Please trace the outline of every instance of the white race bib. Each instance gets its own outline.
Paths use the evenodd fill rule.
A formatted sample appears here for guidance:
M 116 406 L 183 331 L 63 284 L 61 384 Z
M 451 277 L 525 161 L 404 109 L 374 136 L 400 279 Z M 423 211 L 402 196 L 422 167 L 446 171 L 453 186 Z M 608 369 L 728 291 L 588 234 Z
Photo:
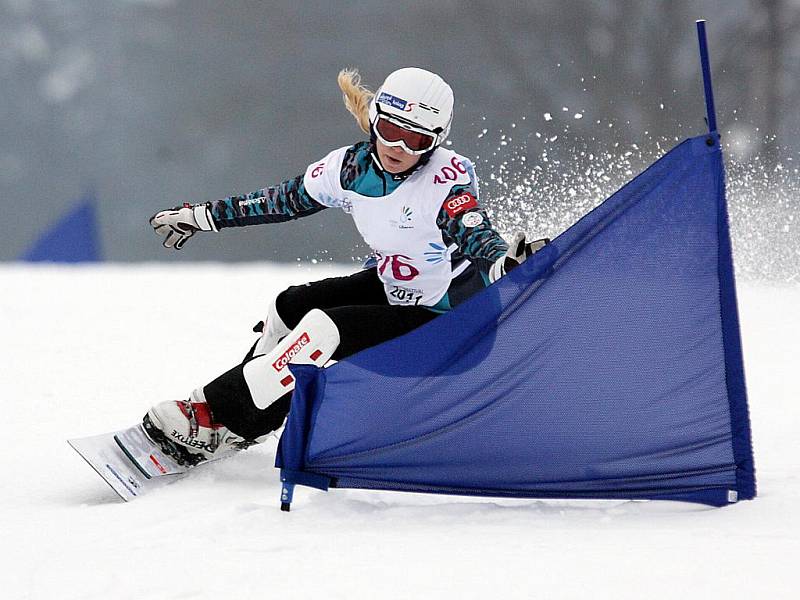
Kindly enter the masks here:
M 342 163 L 348 147 L 344 147 L 332 152 L 320 161 L 311 164 L 305 172 L 304 183 L 307 192 L 319 203 L 329 207 L 338 207 L 351 215 L 364 240 L 372 249 L 378 262 L 378 274 L 383 283 L 389 304 L 433 306 L 445 295 L 453 276 L 450 258 L 455 248 L 446 246 L 436 220 L 453 185 L 469 185 L 471 165 L 467 159 L 447 149 L 439 148 L 434 151 L 429 162 L 411 175 L 387 196 L 372 198 L 342 188 L 340 178 Z M 477 206 L 477 198 L 466 193 L 450 200 L 445 208 L 452 217 Z

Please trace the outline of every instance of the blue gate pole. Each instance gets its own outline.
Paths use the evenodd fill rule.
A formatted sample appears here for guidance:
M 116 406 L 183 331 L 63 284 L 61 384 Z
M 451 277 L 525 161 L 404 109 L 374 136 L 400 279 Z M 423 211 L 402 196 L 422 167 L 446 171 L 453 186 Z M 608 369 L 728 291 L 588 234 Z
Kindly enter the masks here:
M 709 57 L 706 33 L 706 20 L 699 20 L 696 22 L 698 35 L 701 63 L 703 76 L 708 128 L 711 133 L 715 133 L 717 129 L 716 115 L 714 101 Z
M 289 512 L 293 498 L 293 494 L 295 486 L 295 483 L 286 481 L 285 477 L 281 477 L 282 484 L 281 489 L 281 511 Z

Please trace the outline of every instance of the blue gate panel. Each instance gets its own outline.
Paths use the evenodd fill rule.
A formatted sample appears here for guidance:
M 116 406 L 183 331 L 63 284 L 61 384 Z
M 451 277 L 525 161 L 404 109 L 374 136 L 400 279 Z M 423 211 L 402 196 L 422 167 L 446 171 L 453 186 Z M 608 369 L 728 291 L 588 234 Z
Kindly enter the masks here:
M 756 495 L 725 199 L 723 167 L 718 137 L 706 135 L 684 141 L 517 269 L 465 303 L 411 333 L 355 355 L 327 369 L 292 365 L 298 383 L 276 461 L 287 481 L 324 481 L 336 486 L 495 496 L 582 498 L 670 498 L 718 505 Z

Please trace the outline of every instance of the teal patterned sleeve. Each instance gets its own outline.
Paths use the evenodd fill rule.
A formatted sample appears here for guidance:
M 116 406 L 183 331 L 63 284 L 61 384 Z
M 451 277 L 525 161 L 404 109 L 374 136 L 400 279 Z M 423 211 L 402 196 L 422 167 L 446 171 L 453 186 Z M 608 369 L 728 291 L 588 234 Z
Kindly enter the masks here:
M 259 224 L 283 222 L 307 216 L 327 208 L 315 200 L 306 192 L 303 182 L 304 177 L 301 175 L 277 185 L 261 189 L 245 195 L 232 196 L 221 200 L 211 201 L 208 205 L 217 228 L 236 227 Z
M 457 245 L 458 249 L 453 256 L 454 262 L 461 258 L 467 258 L 483 272 L 487 274 L 492 264 L 506 253 L 508 245 L 492 225 L 486 210 L 478 204 L 477 187 L 473 180 L 470 184 L 453 186 L 438 214 L 437 223 L 442 232 L 445 243 Z

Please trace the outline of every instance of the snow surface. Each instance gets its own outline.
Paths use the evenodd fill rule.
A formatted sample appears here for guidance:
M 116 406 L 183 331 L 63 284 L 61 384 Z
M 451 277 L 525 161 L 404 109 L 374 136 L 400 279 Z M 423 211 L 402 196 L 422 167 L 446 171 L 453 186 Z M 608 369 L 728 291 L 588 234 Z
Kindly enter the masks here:
M 729 595 L 795 599 L 799 594 L 800 525 L 796 513 L 800 492 L 798 441 L 800 409 L 797 392 L 800 327 L 800 286 L 740 282 L 740 306 L 760 497 L 721 509 L 679 503 L 504 500 L 340 490 L 325 493 L 298 487 L 291 514 L 279 512 L 279 474 L 273 467 L 275 440 L 226 461 L 206 466 L 189 478 L 125 505 L 66 444 L 65 439 L 123 428 L 137 421 L 152 402 L 180 398 L 237 362 L 255 339 L 249 328 L 262 317 L 268 300 L 284 286 L 341 272 L 337 267 L 298 268 L 248 265 L 38 267 L 15 265 L 0 267 L 1 397 L 3 442 L 0 505 L 0 597 L 13 599 L 234 598 L 687 598 Z

